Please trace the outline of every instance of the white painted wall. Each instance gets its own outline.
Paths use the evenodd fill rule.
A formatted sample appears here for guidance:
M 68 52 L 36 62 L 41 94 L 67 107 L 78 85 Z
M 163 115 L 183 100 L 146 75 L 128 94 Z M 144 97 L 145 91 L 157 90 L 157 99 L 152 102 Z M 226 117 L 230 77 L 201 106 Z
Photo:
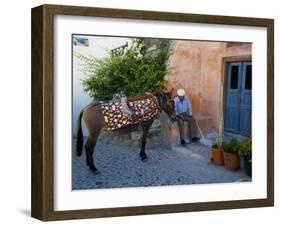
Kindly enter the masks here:
M 78 116 L 81 110 L 87 105 L 93 101 L 89 96 L 83 89 L 82 85 L 81 80 L 87 77 L 81 70 L 83 67 L 83 61 L 76 57 L 75 53 L 81 54 L 87 56 L 92 56 L 98 58 L 103 58 L 109 56 L 110 50 L 125 44 L 128 42 L 130 46 L 131 41 L 130 39 L 117 37 L 90 36 L 85 36 L 79 35 L 79 37 L 87 38 L 89 41 L 89 46 L 73 45 L 73 101 L 72 124 L 72 132 L 75 137 L 76 135 L 76 125 Z M 83 132 L 84 136 L 88 136 L 88 132 L 85 127 L 84 123 L 82 123 Z

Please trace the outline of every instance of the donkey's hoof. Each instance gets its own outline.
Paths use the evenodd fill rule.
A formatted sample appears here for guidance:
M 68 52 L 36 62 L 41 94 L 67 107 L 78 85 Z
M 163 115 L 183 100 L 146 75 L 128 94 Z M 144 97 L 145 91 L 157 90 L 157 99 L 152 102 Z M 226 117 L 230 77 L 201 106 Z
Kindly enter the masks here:
M 93 170 L 92 171 L 95 176 L 96 175 L 100 174 L 100 171 L 97 169 Z
M 148 158 L 147 158 L 146 154 L 145 156 L 141 156 L 141 160 L 142 162 L 146 162 Z
M 90 171 L 92 171 L 94 175 L 99 174 L 99 170 L 97 168 L 93 167 L 89 167 Z

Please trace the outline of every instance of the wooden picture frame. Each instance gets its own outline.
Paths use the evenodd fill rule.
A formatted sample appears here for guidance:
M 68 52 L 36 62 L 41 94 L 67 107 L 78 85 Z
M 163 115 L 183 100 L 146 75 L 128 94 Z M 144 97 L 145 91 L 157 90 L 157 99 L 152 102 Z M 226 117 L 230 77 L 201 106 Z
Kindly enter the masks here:
M 32 188 L 31 213 L 32 217 L 45 221 L 58 220 L 90 218 L 153 214 L 173 213 L 177 212 L 198 211 L 228 209 L 273 206 L 274 204 L 274 23 L 273 19 L 269 19 L 238 17 L 175 13 L 131 10 L 119 9 L 100 8 L 69 6 L 53 5 L 43 5 L 32 9 L 32 117 Z M 267 198 L 261 199 L 191 203 L 183 203 L 164 205 L 90 209 L 59 211 L 54 211 L 54 152 L 53 148 L 54 142 L 53 138 L 54 122 L 54 106 L 53 102 L 54 98 L 54 16 L 56 15 L 120 18 L 161 21 L 183 22 L 226 25 L 233 25 L 263 27 L 267 29 L 267 129 L 268 133 L 267 140 Z

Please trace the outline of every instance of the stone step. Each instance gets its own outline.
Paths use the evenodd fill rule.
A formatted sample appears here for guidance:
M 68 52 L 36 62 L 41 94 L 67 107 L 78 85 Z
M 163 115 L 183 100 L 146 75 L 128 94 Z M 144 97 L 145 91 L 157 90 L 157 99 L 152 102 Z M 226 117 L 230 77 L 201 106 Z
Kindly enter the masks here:
M 164 114 L 162 114 L 161 117 L 162 124 L 163 130 L 164 140 L 165 138 L 166 142 L 171 144 L 178 143 L 180 138 L 179 137 L 179 129 L 177 123 L 174 123 L 170 125 L 167 124 L 168 117 Z M 195 114 L 194 117 L 203 134 L 207 134 L 214 130 L 214 128 L 212 126 L 212 118 L 209 116 L 205 115 Z M 201 137 L 199 130 L 197 135 Z M 187 136 L 186 138 L 188 139 L 188 134 L 186 134 Z M 202 140 L 201 138 L 200 142 Z

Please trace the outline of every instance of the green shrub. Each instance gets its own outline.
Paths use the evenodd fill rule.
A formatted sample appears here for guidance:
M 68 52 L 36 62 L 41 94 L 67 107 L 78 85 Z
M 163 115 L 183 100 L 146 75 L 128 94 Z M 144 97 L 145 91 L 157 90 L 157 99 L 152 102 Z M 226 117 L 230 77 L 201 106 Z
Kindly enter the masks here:
M 220 145 L 216 143 L 212 145 L 212 148 L 216 149 L 220 149 L 219 148 Z
M 222 142 L 221 147 L 223 150 L 229 149 L 228 148 L 228 143 L 226 142 Z
M 217 149 L 221 149 L 223 146 L 223 144 L 215 143 L 213 145 L 212 143 L 212 148 Z
M 240 157 L 251 156 L 252 152 L 252 141 L 248 139 L 246 140 L 245 140 L 242 142 L 241 143 L 239 147 L 238 153 Z
M 98 59 L 93 57 L 84 56 L 75 54 L 76 56 L 84 62 L 84 66 L 83 70 L 87 77 L 86 79 L 82 80 L 82 84 L 85 91 L 89 93 L 89 96 L 95 100 L 102 100 L 111 99 L 114 94 L 122 92 L 127 96 L 133 96 L 142 95 L 147 92 L 156 91 L 162 91 L 167 82 L 164 78 L 167 73 L 166 63 L 169 56 L 169 40 L 158 40 L 156 44 L 156 51 L 150 52 L 146 52 L 147 48 L 143 39 L 135 39 L 132 46 L 126 49 L 123 55 L 111 55 L 108 57 L 102 59 Z
M 240 144 L 239 143 L 236 139 L 232 139 L 231 141 L 227 143 L 225 142 L 223 145 L 223 150 L 228 153 L 238 153 L 239 148 Z

